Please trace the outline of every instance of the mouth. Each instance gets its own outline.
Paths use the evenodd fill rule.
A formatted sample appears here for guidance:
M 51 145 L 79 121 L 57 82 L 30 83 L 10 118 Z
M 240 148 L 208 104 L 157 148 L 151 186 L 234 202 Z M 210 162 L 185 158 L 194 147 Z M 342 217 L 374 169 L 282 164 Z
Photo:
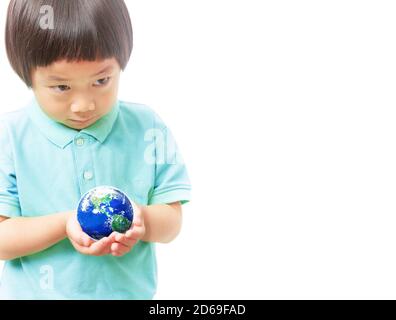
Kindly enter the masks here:
M 78 120 L 70 119 L 68 120 L 76 124 L 83 125 L 88 123 L 95 119 L 95 117 L 90 118 L 85 120 Z

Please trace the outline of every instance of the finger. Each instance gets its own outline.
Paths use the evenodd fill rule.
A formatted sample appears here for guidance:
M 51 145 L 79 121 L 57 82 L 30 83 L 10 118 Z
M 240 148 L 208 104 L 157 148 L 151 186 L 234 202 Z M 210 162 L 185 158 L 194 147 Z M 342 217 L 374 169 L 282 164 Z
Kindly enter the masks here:
M 105 237 L 94 243 L 89 247 L 89 251 L 91 255 L 101 255 L 106 254 L 109 248 L 108 247 L 110 243 L 108 237 Z
M 131 239 L 138 240 L 142 239 L 145 233 L 145 228 L 143 227 L 138 226 L 134 226 L 133 228 L 126 233 L 126 236 Z
M 128 247 L 131 247 L 136 241 L 136 240 L 126 236 L 126 234 L 117 233 L 115 236 L 115 241 L 124 245 Z
M 68 230 L 68 234 L 69 238 L 72 238 L 74 242 L 79 244 L 81 246 L 90 246 L 94 241 L 84 232 L 83 231 L 78 221 L 76 216 L 74 216 L 70 221 L 67 226 Z
M 83 246 L 88 247 L 92 245 L 95 241 L 86 234 L 87 233 L 81 232 L 79 239 L 80 240 L 79 243 L 82 247 Z
M 81 231 L 75 231 L 71 234 L 70 238 L 76 243 L 80 246 L 89 247 L 91 243 L 89 236 L 84 233 Z
M 141 226 L 142 224 L 142 218 L 140 210 L 139 209 L 136 213 L 136 215 L 134 217 L 133 221 L 133 225 Z
M 88 248 L 84 246 L 79 245 L 79 244 L 71 239 L 70 240 L 70 241 L 74 247 L 77 251 L 83 254 L 89 254 L 89 248 Z
M 134 225 L 142 225 L 143 220 L 142 211 L 141 207 L 140 206 L 136 206 L 134 211 L 133 222 Z
M 127 253 L 131 250 L 131 247 L 125 246 L 124 244 L 120 243 L 112 243 L 111 246 L 111 252 L 118 256 L 123 255 Z
M 116 242 L 115 237 L 118 233 L 119 232 L 113 231 L 108 237 L 110 242 L 115 242 L 115 240 Z

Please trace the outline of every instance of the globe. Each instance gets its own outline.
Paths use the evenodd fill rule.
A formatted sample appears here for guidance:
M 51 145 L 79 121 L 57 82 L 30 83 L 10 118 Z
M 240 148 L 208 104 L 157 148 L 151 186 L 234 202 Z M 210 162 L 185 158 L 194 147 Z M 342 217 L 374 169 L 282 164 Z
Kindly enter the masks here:
M 133 219 L 134 212 L 132 202 L 125 193 L 118 189 L 111 186 L 99 186 L 90 190 L 82 196 L 79 202 L 77 212 L 77 218 L 83 231 L 95 240 L 99 240 L 110 235 L 114 231 L 121 233 L 125 233 L 131 226 Z

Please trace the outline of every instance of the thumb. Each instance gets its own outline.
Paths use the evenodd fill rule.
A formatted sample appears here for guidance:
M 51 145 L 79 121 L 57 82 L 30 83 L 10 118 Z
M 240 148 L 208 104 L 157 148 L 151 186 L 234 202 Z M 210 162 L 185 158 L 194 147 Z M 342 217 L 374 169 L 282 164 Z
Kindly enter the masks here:
M 80 237 L 80 241 L 77 242 L 82 246 L 84 246 L 88 247 L 94 242 L 86 233 L 82 232 L 81 233 Z
M 133 224 L 136 225 L 141 225 L 142 223 L 141 217 L 139 212 L 138 214 L 135 215 L 133 220 Z
M 68 225 L 68 237 L 76 243 L 81 246 L 87 247 L 91 245 L 94 241 L 84 232 L 83 232 L 81 227 L 79 223 L 76 218 L 74 216 Z
M 133 224 L 136 225 L 142 225 L 142 206 L 136 203 L 133 203 L 135 213 L 133 217 Z

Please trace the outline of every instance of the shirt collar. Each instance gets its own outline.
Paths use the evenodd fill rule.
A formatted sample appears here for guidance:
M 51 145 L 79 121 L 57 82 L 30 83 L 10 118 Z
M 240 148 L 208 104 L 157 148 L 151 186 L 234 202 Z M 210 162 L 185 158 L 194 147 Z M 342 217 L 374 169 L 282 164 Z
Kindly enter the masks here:
M 101 143 L 103 143 L 111 131 L 119 113 L 119 102 L 117 99 L 110 112 L 103 116 L 92 125 L 80 131 L 69 127 L 56 121 L 51 118 L 44 112 L 35 97 L 34 97 L 29 105 L 28 111 L 30 118 L 42 133 L 52 142 L 63 149 L 72 142 L 76 135 L 83 133 L 93 136 L 96 139 Z

